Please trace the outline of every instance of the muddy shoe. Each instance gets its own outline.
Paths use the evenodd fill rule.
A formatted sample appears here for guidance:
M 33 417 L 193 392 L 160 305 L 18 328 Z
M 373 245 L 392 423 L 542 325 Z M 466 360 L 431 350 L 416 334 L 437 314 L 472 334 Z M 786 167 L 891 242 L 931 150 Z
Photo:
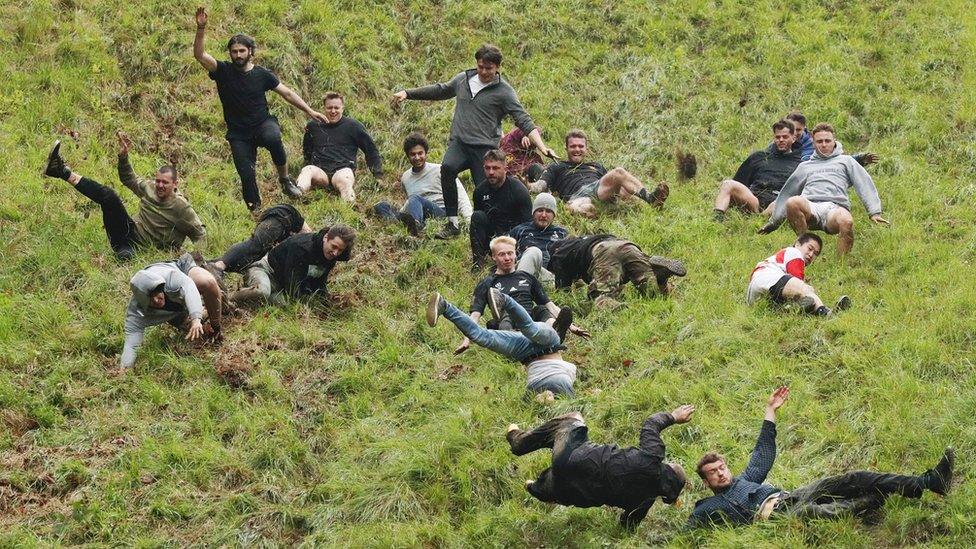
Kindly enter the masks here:
M 436 292 L 430 297 L 426 311 L 426 320 L 429 326 L 435 326 L 438 318 L 444 313 L 446 308 L 445 305 L 446 303 L 439 293 Z
M 637 196 L 652 206 L 662 208 L 669 195 L 670 190 L 668 184 L 662 183 L 655 188 L 653 192 L 648 193 L 646 188 L 637 193 Z
M 279 180 L 282 190 L 286 195 L 292 198 L 297 198 L 302 196 L 302 192 L 295 183 L 294 180 L 289 177 L 280 177 Z
M 61 140 L 56 140 L 49 154 L 46 168 L 43 175 L 50 177 L 68 180 L 71 171 L 60 154 Z
M 414 237 L 420 237 L 422 232 L 423 228 L 413 216 L 407 212 L 399 212 L 396 217 L 406 228 L 409 234 Z
M 436 239 L 446 240 L 454 238 L 462 234 L 458 225 L 448 221 L 443 227 L 435 236 Z
M 849 309 L 852 303 L 850 297 L 846 295 L 842 295 L 837 301 L 833 310 L 835 313 Z
M 660 256 L 650 256 L 649 263 L 655 275 L 656 281 L 659 287 L 666 286 L 670 277 L 675 276 L 682 277 L 686 275 L 687 271 L 683 263 L 677 260 L 667 258 Z
M 571 308 L 567 307 L 563 307 L 558 314 L 552 327 L 555 330 L 559 337 L 560 342 L 564 342 L 569 328 L 573 322 L 573 312 Z
M 545 390 L 535 395 L 535 401 L 539 403 L 544 405 L 551 404 L 555 402 L 555 394 L 550 390 Z

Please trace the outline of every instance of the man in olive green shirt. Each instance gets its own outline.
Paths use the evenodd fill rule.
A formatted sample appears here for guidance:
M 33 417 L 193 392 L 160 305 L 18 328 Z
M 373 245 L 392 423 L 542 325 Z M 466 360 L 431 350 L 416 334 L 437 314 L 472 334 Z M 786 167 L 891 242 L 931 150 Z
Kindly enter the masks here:
M 131 142 L 125 134 L 118 132 L 119 147 L 118 168 L 120 181 L 140 198 L 140 208 L 134 219 L 129 216 L 121 199 L 114 190 L 71 171 L 60 154 L 60 141 L 56 142 L 49 156 L 44 175 L 63 179 L 72 184 L 79 192 L 98 204 L 102 209 L 103 224 L 113 251 L 120 260 L 127 260 L 134 256 L 136 245 L 152 245 L 158 248 L 171 250 L 179 248 L 188 237 L 199 250 L 205 245 L 206 232 L 204 226 L 188 201 L 178 190 L 177 170 L 172 166 L 166 164 L 158 169 L 153 180 L 144 180 L 137 178 L 128 160 L 128 153 L 131 148 Z

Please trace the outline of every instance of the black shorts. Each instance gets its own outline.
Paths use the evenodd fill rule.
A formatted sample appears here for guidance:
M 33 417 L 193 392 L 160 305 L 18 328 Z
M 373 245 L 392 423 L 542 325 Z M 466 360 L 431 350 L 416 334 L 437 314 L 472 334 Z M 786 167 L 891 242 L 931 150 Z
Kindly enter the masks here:
M 784 275 L 769 289 L 768 294 L 770 300 L 778 304 L 786 303 L 782 293 L 785 286 L 789 281 L 790 279 L 795 278 L 791 275 Z
M 768 190 L 760 190 L 755 192 L 755 196 L 756 196 L 759 202 L 759 208 L 760 212 L 765 210 L 769 205 L 776 201 L 778 193 Z

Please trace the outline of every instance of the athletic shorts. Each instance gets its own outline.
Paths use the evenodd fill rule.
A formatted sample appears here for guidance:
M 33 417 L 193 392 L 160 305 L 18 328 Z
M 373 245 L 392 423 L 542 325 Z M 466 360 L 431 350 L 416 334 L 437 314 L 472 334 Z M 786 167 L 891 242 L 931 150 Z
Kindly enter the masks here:
M 754 192 L 754 196 L 758 199 L 759 203 L 759 208 L 760 212 L 764 211 L 769 205 L 776 201 L 778 194 L 777 192 L 769 190 L 759 190 Z
M 600 180 L 597 180 L 584 185 L 572 195 L 571 195 L 567 201 L 583 198 L 596 198 Z
M 747 304 L 752 305 L 757 301 L 764 296 L 768 296 L 771 301 L 778 304 L 783 304 L 785 300 L 782 294 L 784 287 L 793 276 L 786 274 L 779 270 L 774 268 L 764 268 L 754 272 L 751 278 L 747 291 Z
M 827 221 L 831 213 L 835 210 L 843 207 L 831 202 L 813 202 L 809 202 L 812 215 L 814 219 L 813 223 L 809 224 L 809 229 L 826 231 L 826 227 Z

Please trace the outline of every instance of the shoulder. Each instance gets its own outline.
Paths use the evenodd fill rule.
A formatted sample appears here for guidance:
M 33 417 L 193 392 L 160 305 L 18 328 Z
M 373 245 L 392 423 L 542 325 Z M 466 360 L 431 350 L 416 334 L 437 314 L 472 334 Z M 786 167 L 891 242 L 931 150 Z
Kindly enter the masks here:
M 209 73 L 210 77 L 215 79 L 226 74 L 227 69 L 230 67 L 230 63 L 223 61 L 218 60 L 215 69 Z

